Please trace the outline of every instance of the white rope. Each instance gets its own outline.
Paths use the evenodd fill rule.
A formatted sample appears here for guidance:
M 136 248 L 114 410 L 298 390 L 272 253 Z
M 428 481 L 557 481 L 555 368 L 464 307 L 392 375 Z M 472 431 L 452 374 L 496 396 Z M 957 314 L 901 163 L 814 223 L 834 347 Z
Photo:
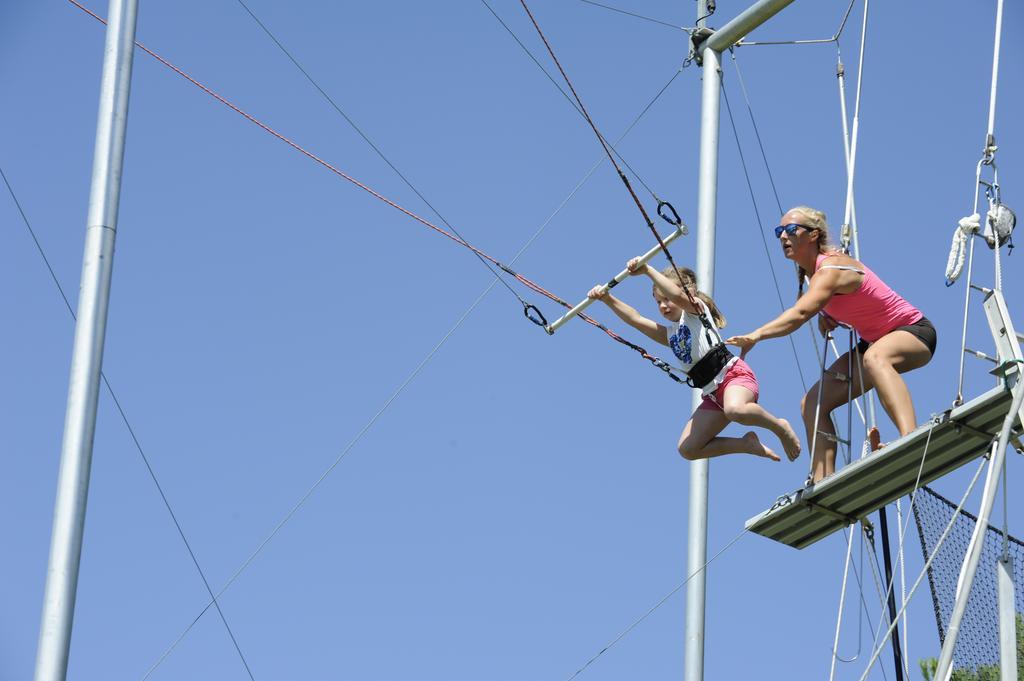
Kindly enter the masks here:
M 912 491 L 910 501 L 912 508 L 916 500 L 916 496 L 920 488 L 920 483 L 924 467 L 930 446 L 930 441 L 937 421 L 934 416 L 930 421 L 930 425 Z M 885 594 L 880 596 L 882 609 L 879 615 L 879 620 L 876 630 L 876 637 L 873 642 L 873 646 L 880 644 L 877 635 L 885 621 L 888 596 L 894 587 L 895 574 L 886 585 Z M 904 523 L 901 517 L 898 536 L 899 546 L 903 545 L 906 533 L 909 528 L 911 515 L 909 513 Z M 906 614 L 905 609 L 896 615 L 891 624 L 890 631 L 894 628 L 902 616 L 905 622 Z M 909 598 L 904 588 L 900 598 L 905 605 Z M 899 560 L 903 561 L 904 555 L 901 549 Z M 908 658 L 904 654 L 903 658 L 905 666 Z M 888 636 L 888 632 L 882 639 L 884 646 L 884 641 Z M 874 559 L 877 564 L 877 555 L 873 554 Z M 905 670 L 909 677 L 909 668 Z M 873 568 L 877 569 L 873 563 Z
M 900 596 L 901 602 L 906 600 L 906 584 L 904 542 L 904 534 L 902 531 L 899 536 L 899 559 L 900 581 Z M 905 611 L 902 617 L 903 630 L 902 628 L 902 641 L 903 659 L 905 662 L 909 660 L 908 631 L 908 616 Z M 902 504 L 902 497 L 896 501 L 898 522 L 901 527 L 904 527 Z M 909 525 L 910 514 L 908 512 L 907 519 L 907 524 Z M 909 669 L 907 675 L 909 678 Z
M 994 130 L 1001 42 L 1001 35 L 1003 11 L 1003 0 L 998 0 L 996 16 L 989 107 L 988 124 L 983 154 L 977 165 L 973 214 L 977 214 L 981 173 L 982 165 L 991 165 L 995 174 L 994 156 L 997 148 L 995 143 Z M 957 393 L 955 404 L 961 404 L 963 400 L 963 379 L 970 294 L 971 272 L 973 260 L 974 241 L 972 238 L 969 250 L 968 261 L 968 284 L 965 288 L 965 297 L 962 335 Z M 1001 289 L 1001 278 L 999 254 L 997 246 L 995 255 L 996 261 L 996 287 Z M 996 181 L 992 184 L 997 188 L 999 183 Z
M 839 658 L 838 653 L 838 648 L 845 602 L 846 591 L 854 537 L 854 533 L 851 531 L 848 536 L 847 546 L 840 597 L 839 601 L 837 619 L 831 658 L 829 681 L 834 681 L 836 663 Z
M 961 276 L 967 250 L 967 244 L 970 236 L 979 232 L 980 228 L 980 215 L 976 212 L 960 219 L 958 225 L 954 231 L 949 255 L 947 261 L 945 274 L 947 287 L 952 285 Z
M 890 624 L 889 628 L 882 637 L 882 642 L 877 644 L 860 681 L 866 681 L 872 667 L 885 647 L 885 641 L 906 609 L 909 603 L 945 541 L 955 522 L 974 487 L 986 462 L 983 460 L 977 469 L 970 483 L 964 496 L 955 510 L 950 521 L 937 542 L 931 554 L 926 561 L 910 591 L 907 598 L 903 602 L 895 620 Z
M 846 117 L 844 76 L 841 61 L 839 65 L 843 117 L 844 139 L 844 146 L 846 153 L 847 177 L 846 200 L 844 219 L 841 235 L 844 246 L 848 246 L 852 235 L 854 246 L 854 257 L 859 259 L 859 247 L 856 234 L 854 199 L 854 184 L 859 126 L 859 118 L 866 36 L 869 2 L 864 0 L 864 5 L 856 90 L 851 140 L 846 144 Z

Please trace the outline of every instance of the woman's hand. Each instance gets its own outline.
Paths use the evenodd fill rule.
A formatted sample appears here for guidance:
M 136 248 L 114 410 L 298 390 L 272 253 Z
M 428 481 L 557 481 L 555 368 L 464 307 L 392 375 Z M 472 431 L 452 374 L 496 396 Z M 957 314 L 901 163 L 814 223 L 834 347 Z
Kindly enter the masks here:
M 759 340 L 753 333 L 750 334 L 733 336 L 724 340 L 725 343 L 740 348 L 740 358 L 743 359 Z
M 605 296 L 607 294 L 608 290 L 605 285 L 597 285 L 588 291 L 587 297 L 592 300 L 602 300 Z
M 823 313 L 819 313 L 818 318 L 818 327 L 821 334 L 826 339 L 832 331 L 839 326 L 839 323 L 833 318 Z
M 627 262 L 626 267 L 631 276 L 636 276 L 646 274 L 647 264 L 642 262 L 640 257 L 634 257 Z

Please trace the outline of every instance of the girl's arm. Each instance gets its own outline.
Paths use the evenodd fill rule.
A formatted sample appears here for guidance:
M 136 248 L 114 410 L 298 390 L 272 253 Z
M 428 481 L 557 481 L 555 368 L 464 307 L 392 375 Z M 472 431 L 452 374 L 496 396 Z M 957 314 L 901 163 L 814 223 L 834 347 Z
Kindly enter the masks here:
M 627 262 L 627 268 L 633 276 L 641 274 L 649 277 L 662 295 L 675 305 L 692 314 L 698 313 L 679 285 L 660 273 L 659 271 L 648 264 L 640 265 L 639 258 L 634 258 Z
M 588 292 L 588 298 L 600 300 L 606 304 L 619 318 L 651 339 L 663 345 L 668 345 L 668 328 L 643 316 L 632 307 L 607 292 L 601 293 L 602 286 L 596 286 Z
M 745 356 L 756 343 L 765 339 L 780 337 L 790 334 L 823 309 L 839 287 L 840 271 L 834 270 L 820 270 L 812 277 L 809 289 L 794 305 L 775 319 L 762 326 L 752 333 L 730 337 L 724 342 L 741 348 L 741 358 Z

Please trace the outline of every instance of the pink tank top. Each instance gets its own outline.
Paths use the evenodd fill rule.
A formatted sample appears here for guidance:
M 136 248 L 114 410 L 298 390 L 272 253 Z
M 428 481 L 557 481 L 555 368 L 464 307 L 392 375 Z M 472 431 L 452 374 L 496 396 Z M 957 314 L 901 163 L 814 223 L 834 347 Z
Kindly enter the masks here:
M 864 340 L 873 342 L 900 326 L 913 324 L 923 318 L 923 314 L 879 279 L 880 278 L 864 265 L 862 273 L 863 278 L 859 287 L 856 291 L 846 294 L 834 294 L 824 308 L 824 312 L 833 318 L 852 326 Z M 816 261 L 816 271 L 823 268 L 830 269 L 840 269 L 861 272 L 859 268 L 849 266 L 821 265 L 824 260 L 838 254 L 834 252 L 819 254 Z

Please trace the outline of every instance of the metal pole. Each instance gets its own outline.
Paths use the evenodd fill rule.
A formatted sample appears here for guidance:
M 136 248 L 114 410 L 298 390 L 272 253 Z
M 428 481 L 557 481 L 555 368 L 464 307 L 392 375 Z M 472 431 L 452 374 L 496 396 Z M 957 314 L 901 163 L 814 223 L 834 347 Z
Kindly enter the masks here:
M 698 287 L 710 295 L 714 292 L 714 248 L 715 236 L 721 76 L 720 53 L 705 48 L 703 55 L 703 75 L 700 142 L 696 270 Z M 706 573 L 703 568 L 707 559 L 707 517 L 709 474 L 709 463 L 707 459 L 690 462 L 687 575 L 693 575 L 687 585 L 685 626 L 684 681 L 702 681 L 704 668 L 704 635 L 706 596 Z M 701 392 L 695 389 L 692 393 L 692 411 L 697 409 L 702 399 Z M 698 2 L 699 8 L 706 3 Z
M 112 270 L 137 11 L 137 0 L 110 0 L 91 187 L 78 309 L 71 368 L 48 569 L 35 672 L 35 681 L 63 681 L 66 677 L 82 542 L 98 398 L 99 382 Z
M 702 59 L 702 92 L 699 171 L 696 274 L 699 288 L 712 296 L 714 287 L 715 243 L 721 74 L 721 52 L 795 0 L 760 0 L 695 47 L 695 51 Z M 690 463 L 687 572 L 688 576 L 685 623 L 684 681 L 703 681 L 704 661 L 704 633 L 706 598 L 707 522 L 709 463 L 706 459 Z M 708 10 L 708 0 L 697 0 L 698 29 L 704 28 Z M 692 409 L 696 410 L 701 400 L 701 393 L 695 390 L 692 396 Z
M 948 681 L 952 672 L 953 654 L 961 625 L 982 552 L 984 536 L 994 502 L 999 475 L 1005 463 L 1006 450 L 1010 432 L 1018 411 L 1024 402 L 1024 378 L 1018 377 L 1012 391 L 1014 396 L 1012 405 L 1005 418 L 997 441 L 994 446 L 982 500 L 972 536 L 959 579 L 955 603 L 950 618 L 934 678 L 938 681 Z
M 1019 681 L 1017 674 L 1018 665 L 1016 645 L 1017 640 L 1015 602 L 1013 575 L 1013 557 L 1005 554 L 997 560 L 996 568 L 997 577 L 999 621 L 1001 681 Z M 1006 494 L 1004 478 L 1004 499 Z
M 899 629 L 895 599 L 889 534 L 888 529 L 886 509 L 883 505 L 879 510 L 879 528 L 882 540 L 884 569 L 887 588 L 887 600 L 889 619 L 892 626 L 892 632 L 890 636 L 894 658 L 895 672 L 896 681 L 903 681 L 904 664 L 899 643 Z
M 727 23 L 707 39 L 699 48 L 699 53 L 708 48 L 721 52 L 734 45 L 749 33 L 772 17 L 795 0 L 759 0 L 735 18 Z M 698 2 L 699 6 L 704 2 Z

